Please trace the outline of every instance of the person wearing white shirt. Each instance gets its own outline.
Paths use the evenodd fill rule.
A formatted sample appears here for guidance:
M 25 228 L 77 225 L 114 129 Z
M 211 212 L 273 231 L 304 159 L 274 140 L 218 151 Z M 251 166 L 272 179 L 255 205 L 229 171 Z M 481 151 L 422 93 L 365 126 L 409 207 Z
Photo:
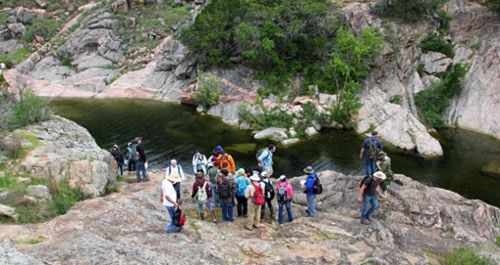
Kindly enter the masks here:
M 184 174 L 181 166 L 176 163 L 178 162 L 174 159 L 171 160 L 171 164 L 166 170 L 166 177 L 171 176 L 178 176 L 178 177 L 181 181 L 174 182 L 173 185 L 174 188 L 177 193 L 177 203 L 181 203 L 180 193 L 181 187 L 180 182 L 184 180 L 185 180 Z
M 173 224 L 173 220 L 174 214 L 177 209 L 179 205 L 176 201 L 177 199 L 177 194 L 173 186 L 173 183 L 183 181 L 177 176 L 167 176 L 165 180 L 163 180 L 161 188 L 161 192 L 160 201 L 166 208 L 170 217 L 170 222 L 166 228 L 166 232 L 169 233 L 180 231 L 180 227 L 178 227 Z

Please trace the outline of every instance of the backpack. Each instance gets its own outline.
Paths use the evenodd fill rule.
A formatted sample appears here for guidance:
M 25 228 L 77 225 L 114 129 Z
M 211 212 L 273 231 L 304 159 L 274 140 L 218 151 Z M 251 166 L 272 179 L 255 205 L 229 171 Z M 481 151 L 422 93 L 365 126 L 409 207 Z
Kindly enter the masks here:
M 175 166 L 177 167 L 177 172 L 173 171 L 172 172 L 172 168 L 170 164 L 169 167 L 170 174 L 168 175 L 175 176 L 177 175 L 180 179 L 181 178 L 180 169 L 180 167 L 179 166 Z
M 280 182 L 278 190 L 278 194 L 277 199 L 279 203 L 285 203 L 288 199 L 287 189 L 286 189 L 289 184 L 286 184 L 284 187 Z
M 378 155 L 377 146 L 377 140 L 375 139 L 376 140 L 370 141 L 370 144 L 368 152 L 368 159 L 373 160 L 371 159 L 376 159 Z
M 173 225 L 177 226 L 178 227 L 183 227 L 186 222 L 186 217 L 183 211 L 179 208 L 178 207 L 173 216 Z
M 133 144 L 132 146 L 131 155 L 131 161 L 136 162 L 140 159 L 140 156 L 138 152 L 137 151 L 137 144 Z
M 232 192 L 229 179 L 223 179 L 221 182 L 221 183 L 218 188 L 219 188 L 219 195 L 220 199 L 227 199 L 231 198 Z
M 366 179 L 371 179 L 372 180 L 371 176 L 370 175 L 366 175 L 362 180 L 359 187 L 361 188 Z
M 321 194 L 323 190 L 323 188 L 319 178 L 316 174 L 311 174 L 310 177 L 312 177 L 314 179 L 314 183 L 313 192 L 315 194 Z
M 238 188 L 237 194 L 240 198 L 241 197 L 245 196 L 245 192 L 248 185 L 249 184 L 247 179 L 241 176 L 237 178 L 237 190 Z
M 259 185 L 251 184 L 254 186 L 255 190 L 255 191 L 252 197 L 252 202 L 256 205 L 262 205 L 265 203 L 265 199 L 263 194 L 262 187 Z
M 202 188 L 198 187 L 197 196 L 197 203 L 202 204 L 206 203 L 208 199 L 208 196 L 205 188 L 207 183 L 205 181 Z
M 260 150 L 256 153 L 256 158 L 258 161 L 258 159 L 261 155 L 261 154 L 267 150 L 270 150 L 267 148 L 267 147 Z M 269 151 L 268 155 L 263 159 L 267 159 L 269 157 L 270 153 Z
M 272 184 L 267 181 L 262 181 L 265 185 L 265 196 L 266 200 L 272 200 L 275 196 L 275 192 L 273 187 Z
M 207 172 L 207 173 L 209 177 L 209 181 L 212 183 L 216 183 L 217 179 L 218 179 L 218 175 L 219 169 L 216 167 L 214 166 L 210 168 Z

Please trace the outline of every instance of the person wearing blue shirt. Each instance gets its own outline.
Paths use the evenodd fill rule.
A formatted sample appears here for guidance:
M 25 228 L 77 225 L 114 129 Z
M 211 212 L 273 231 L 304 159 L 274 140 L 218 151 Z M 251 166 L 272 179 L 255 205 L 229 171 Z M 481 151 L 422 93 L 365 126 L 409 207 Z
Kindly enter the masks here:
M 381 141 L 377 138 L 377 131 L 373 131 L 370 138 L 365 139 L 362 145 L 359 157 L 360 159 L 364 159 L 365 169 L 365 174 L 368 176 L 372 176 L 375 172 L 376 171 L 375 164 L 377 157 L 375 156 L 374 158 L 370 159 L 368 154 L 370 147 L 370 143 L 375 142 L 377 150 L 377 155 L 383 148 Z
M 309 215 L 309 217 L 316 217 L 315 204 L 316 195 L 313 190 L 315 184 L 315 180 L 314 178 L 318 176 L 316 174 L 311 166 L 307 166 L 304 170 L 304 172 L 308 174 L 308 177 L 305 184 L 306 188 L 303 193 L 306 193 L 307 199 L 307 208 L 308 206 L 307 212 Z
M 260 167 L 265 171 L 267 172 L 267 176 L 269 177 L 272 175 L 273 171 L 272 166 L 273 162 L 272 160 L 273 154 L 276 150 L 276 146 L 273 144 L 269 144 L 268 148 L 264 151 L 262 152 L 258 158 L 258 162 Z

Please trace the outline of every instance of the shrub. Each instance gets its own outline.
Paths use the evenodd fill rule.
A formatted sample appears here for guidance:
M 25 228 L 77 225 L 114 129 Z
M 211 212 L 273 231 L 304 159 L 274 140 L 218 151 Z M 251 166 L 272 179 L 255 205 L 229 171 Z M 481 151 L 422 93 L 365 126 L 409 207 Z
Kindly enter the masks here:
M 485 3 L 489 10 L 494 13 L 498 15 L 500 15 L 500 1 L 496 0 L 485 0 Z
M 13 53 L 5 54 L 0 55 L 0 61 L 4 62 L 7 68 L 13 68 L 13 67 L 21 62 L 28 57 L 31 53 L 28 49 L 24 48 L 21 49 Z
M 31 90 L 27 90 L 19 93 L 19 99 L 16 103 L 12 105 L 12 115 L 8 118 L 8 123 L 11 128 L 17 128 L 25 126 L 31 123 L 34 123 L 49 120 L 52 113 L 52 111 L 48 103 L 41 98 L 35 95 Z
M 64 25 L 62 20 L 58 20 L 54 18 L 44 18 L 40 19 L 34 19 L 33 24 L 27 27 L 26 35 L 21 39 L 25 42 L 29 42 L 33 41 L 34 37 L 38 35 L 43 37 L 44 39 L 48 39 L 56 35 L 56 34 Z
M 378 2 L 371 6 L 370 11 L 382 17 L 393 18 L 408 22 L 413 22 L 424 19 L 429 18 L 433 18 L 435 13 L 437 13 L 444 4 L 448 2 L 448 0 L 415 0 L 411 1 L 403 0 L 379 0 Z
M 429 33 L 426 38 L 423 39 L 417 47 L 421 48 L 422 52 L 426 53 L 430 51 L 439 52 L 444 54 L 451 59 L 453 50 L 453 44 L 445 39 L 442 35 L 429 32 Z
M 452 252 L 446 255 L 443 260 L 443 265 L 493 265 L 496 263 L 491 262 L 485 257 L 479 256 L 474 249 L 468 248 L 455 248 Z
M 390 103 L 397 104 L 401 104 L 402 102 L 402 96 L 399 94 L 395 94 L 397 95 L 392 96 L 389 101 Z
M 419 63 L 419 66 L 418 64 L 416 71 L 417 69 L 417 72 L 421 78 L 424 77 L 425 71 L 425 65 L 423 63 Z
M 195 96 L 195 104 L 201 105 L 205 107 L 205 112 L 211 106 L 218 104 L 219 100 L 219 96 L 221 93 L 220 83 L 216 77 L 209 73 L 200 75 L 197 79 L 198 80 L 199 92 Z

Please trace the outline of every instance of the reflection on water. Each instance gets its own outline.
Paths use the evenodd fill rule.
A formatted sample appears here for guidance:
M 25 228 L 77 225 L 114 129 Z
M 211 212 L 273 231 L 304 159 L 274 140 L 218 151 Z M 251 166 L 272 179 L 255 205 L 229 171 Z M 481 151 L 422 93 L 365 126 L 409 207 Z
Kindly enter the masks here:
M 192 173 L 191 159 L 194 150 L 198 148 L 206 155 L 217 145 L 221 145 L 233 155 L 238 168 L 256 164 L 255 152 L 266 146 L 270 142 L 254 140 L 250 132 L 241 130 L 223 123 L 220 119 L 207 115 L 197 114 L 192 107 L 149 100 L 109 99 L 105 100 L 87 99 L 51 101 L 57 114 L 73 120 L 89 130 L 99 146 L 108 150 L 115 143 L 119 145 L 123 152 L 127 143 L 137 136 L 142 136 L 150 167 L 155 168 L 166 167 L 171 159 L 175 158 L 188 172 Z M 497 140 L 462 130 L 446 130 L 439 132 L 443 138 L 444 157 L 432 160 L 425 160 L 414 154 L 389 152 L 394 172 L 404 174 L 425 184 L 455 191 L 469 198 L 477 198 L 500 207 L 500 178 L 488 176 L 481 172 L 481 168 L 489 162 L 499 160 L 500 145 Z M 288 176 L 303 175 L 302 169 L 310 164 L 318 171 L 330 169 L 349 175 L 360 175 L 364 173 L 363 163 L 358 157 L 362 139 L 348 132 L 325 130 L 318 136 L 287 148 L 278 147 L 274 160 L 275 177 L 284 174 Z

